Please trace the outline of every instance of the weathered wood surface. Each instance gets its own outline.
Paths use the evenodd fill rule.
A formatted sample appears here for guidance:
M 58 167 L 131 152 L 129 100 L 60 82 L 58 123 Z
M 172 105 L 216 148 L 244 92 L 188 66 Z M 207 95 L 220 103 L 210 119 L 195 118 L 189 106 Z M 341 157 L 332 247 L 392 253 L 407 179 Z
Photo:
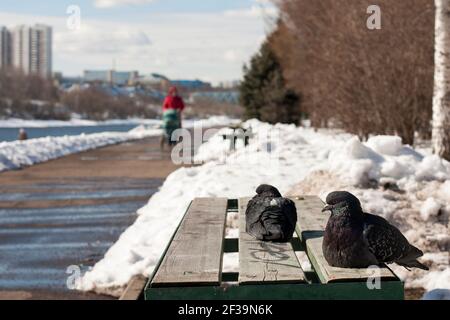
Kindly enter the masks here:
M 280 243 L 259 241 L 254 238 L 245 231 L 245 212 L 249 198 L 241 198 L 239 201 L 239 260 L 240 268 L 238 281 L 240 285 L 251 284 L 290 283 L 300 283 L 305 282 L 305 277 L 294 251 L 293 251 L 291 243 Z
M 169 247 L 165 256 L 152 282 L 152 286 L 157 287 L 169 286 L 198 285 L 219 285 L 221 277 L 222 260 L 227 204 L 227 198 L 196 198 L 192 203 L 185 217 L 182 222 L 178 231 Z
M 303 237 L 310 238 L 316 235 L 322 236 L 328 220 L 329 216 L 328 212 L 321 212 L 325 204 L 316 196 L 298 196 L 296 197 L 290 197 L 295 203 L 297 211 L 297 226 L 299 227 L 298 231 L 298 235 L 302 241 L 304 241 Z
M 141 296 L 144 290 L 146 284 L 148 280 L 147 277 L 141 275 L 137 275 L 132 278 L 124 292 L 119 299 L 120 300 L 138 300 Z
M 384 280 L 396 280 L 397 278 L 390 269 L 386 267 L 377 269 L 377 270 L 365 268 L 352 269 L 348 268 L 338 268 L 330 266 L 324 257 L 322 249 L 323 233 L 327 223 L 330 213 L 321 211 L 325 204 L 316 196 L 300 196 L 291 198 L 296 204 L 298 219 L 296 230 L 299 236 L 306 245 L 306 250 L 309 258 L 322 283 L 336 282 L 341 281 L 358 281 L 365 280 L 371 277 L 377 276 Z

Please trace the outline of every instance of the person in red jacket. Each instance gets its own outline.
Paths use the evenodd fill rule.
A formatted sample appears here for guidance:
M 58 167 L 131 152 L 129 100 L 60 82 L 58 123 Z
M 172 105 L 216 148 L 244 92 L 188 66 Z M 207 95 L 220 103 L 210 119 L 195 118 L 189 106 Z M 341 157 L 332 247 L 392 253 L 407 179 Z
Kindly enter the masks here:
M 163 123 L 164 135 L 161 140 L 161 147 L 163 147 L 165 141 L 167 141 L 169 145 L 173 145 L 176 143 L 171 138 L 174 131 L 182 127 L 182 111 L 184 110 L 185 106 L 182 98 L 178 95 L 178 91 L 176 87 L 171 87 L 164 101 L 163 106 Z
M 176 87 L 171 87 L 169 90 L 168 94 L 165 99 L 163 105 L 163 112 L 173 109 L 178 111 L 181 112 L 184 110 L 185 106 L 182 98 L 178 95 L 178 91 Z

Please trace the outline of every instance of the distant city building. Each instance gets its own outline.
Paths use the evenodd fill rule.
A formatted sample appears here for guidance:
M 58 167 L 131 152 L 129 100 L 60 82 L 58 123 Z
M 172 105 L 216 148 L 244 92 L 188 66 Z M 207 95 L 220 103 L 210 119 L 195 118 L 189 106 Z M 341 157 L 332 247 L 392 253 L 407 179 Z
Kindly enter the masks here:
M 184 89 L 193 90 L 203 89 L 207 89 L 212 88 L 211 83 L 200 81 L 202 80 L 171 80 L 171 85 L 184 88 Z
M 52 28 L 45 25 L 38 24 L 32 27 L 23 25 L 17 27 L 10 31 L 4 27 L 0 30 L 1 34 L 0 45 L 0 67 L 12 66 L 17 69 L 22 71 L 26 74 L 37 74 L 48 79 L 52 74 Z
M 102 82 L 114 84 L 119 85 L 127 85 L 133 83 L 138 79 L 139 75 L 137 71 L 125 71 L 103 70 L 84 70 L 84 81 L 89 82 Z
M 83 79 L 84 81 L 89 82 L 110 82 L 111 80 L 110 71 L 87 70 L 86 70 L 84 72 Z
M 113 71 L 112 74 L 112 83 L 120 85 L 124 85 L 133 84 L 138 77 L 139 75 L 137 71 L 132 71 L 128 72 L 126 71 L 122 72 L 118 71 Z
M 0 68 L 3 68 L 11 66 L 12 52 L 11 34 L 7 28 L 5 27 L 0 27 Z
M 64 90 L 69 88 L 73 86 L 74 85 L 78 85 L 83 83 L 83 80 L 81 76 L 75 76 L 69 77 L 71 76 L 65 76 L 60 72 L 54 72 L 53 77 L 55 84 L 59 87 Z
M 153 74 L 139 76 L 136 80 L 136 83 L 138 83 L 143 85 L 158 86 L 161 88 L 168 88 L 170 84 L 170 80 L 166 77 L 163 75 L 155 73 L 151 73 Z
M 209 100 L 222 103 L 234 104 L 238 104 L 240 95 L 238 91 L 232 90 L 227 90 L 225 91 L 204 91 L 194 92 L 190 94 L 188 101 L 192 103 L 196 103 L 200 100 Z
M 234 80 L 232 81 L 228 81 L 220 82 L 218 86 L 220 88 L 227 89 L 231 89 L 236 88 L 240 85 L 240 81 L 238 80 Z

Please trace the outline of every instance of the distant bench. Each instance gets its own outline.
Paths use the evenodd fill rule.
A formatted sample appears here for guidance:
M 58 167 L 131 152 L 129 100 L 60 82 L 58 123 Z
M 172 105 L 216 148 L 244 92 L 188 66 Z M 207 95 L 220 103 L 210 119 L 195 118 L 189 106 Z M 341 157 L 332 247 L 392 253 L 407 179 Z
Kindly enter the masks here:
M 222 136 L 223 140 L 229 140 L 230 146 L 229 145 L 230 151 L 232 151 L 236 149 L 236 144 L 238 139 L 242 139 L 244 146 L 248 146 L 250 139 L 254 137 L 254 135 L 251 128 L 246 129 L 239 126 L 235 126 L 237 127 L 232 127 L 228 128 L 232 131 L 231 133 L 223 134 Z
M 388 267 L 378 269 L 381 280 L 381 289 L 370 289 L 367 285 L 367 279 L 373 274 L 373 270 L 364 269 L 347 269 L 331 267 L 324 258 L 321 247 L 323 231 L 329 214 L 321 211 L 323 204 L 319 198 L 314 196 L 290 197 L 296 204 L 298 215 L 296 234 L 291 243 L 275 243 L 256 240 L 245 232 L 245 210 L 249 198 L 234 199 L 218 198 L 197 198 L 192 201 L 187 211 L 144 289 L 144 298 L 153 300 L 166 299 L 404 299 L 404 285 Z M 225 225 L 227 213 L 238 211 L 240 216 L 239 239 L 225 239 Z M 239 252 L 239 273 L 228 273 L 222 272 L 223 253 Z M 312 265 L 312 271 L 303 271 L 296 255 L 295 251 L 305 251 Z

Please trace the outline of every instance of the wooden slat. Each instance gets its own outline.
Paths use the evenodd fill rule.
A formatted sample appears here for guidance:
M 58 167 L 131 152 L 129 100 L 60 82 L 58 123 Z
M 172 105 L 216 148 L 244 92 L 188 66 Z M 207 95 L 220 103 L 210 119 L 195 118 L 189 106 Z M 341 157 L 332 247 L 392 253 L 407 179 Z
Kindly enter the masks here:
M 223 244 L 224 240 L 225 225 L 227 206 L 227 198 L 196 198 L 192 203 L 187 213 L 180 226 L 178 231 L 169 247 L 165 256 L 152 282 L 153 287 L 192 285 L 219 285 L 221 277 Z
M 316 196 L 299 196 L 297 197 L 289 197 L 294 201 L 296 205 L 297 211 L 297 226 L 300 226 L 301 233 L 298 233 L 298 235 L 304 242 L 304 233 L 308 235 L 310 239 L 316 234 L 321 236 L 326 226 L 329 216 L 328 212 L 321 212 L 325 204 Z
M 306 244 L 306 249 L 308 256 L 322 283 L 345 281 L 361 281 L 373 276 L 373 271 L 366 268 L 351 269 L 349 268 L 338 268 L 330 266 L 324 258 L 322 249 L 323 233 L 329 217 L 329 212 L 321 212 L 324 204 L 317 196 L 299 196 L 290 198 L 296 203 L 298 218 L 296 230 L 299 236 Z M 397 278 L 388 267 L 379 268 L 379 275 L 381 279 L 392 280 L 397 280 Z
M 138 300 L 142 295 L 146 284 L 148 280 L 148 278 L 144 276 L 140 275 L 137 275 L 132 278 L 127 286 L 127 287 L 124 292 L 119 299 L 120 300 Z
M 300 283 L 305 282 L 305 277 L 294 251 L 293 251 L 291 243 L 280 243 L 259 241 L 254 238 L 245 231 L 245 211 L 249 198 L 241 198 L 239 201 L 239 216 L 240 222 L 239 229 L 239 262 L 240 266 L 239 277 L 239 284 L 259 284 L 282 283 Z

